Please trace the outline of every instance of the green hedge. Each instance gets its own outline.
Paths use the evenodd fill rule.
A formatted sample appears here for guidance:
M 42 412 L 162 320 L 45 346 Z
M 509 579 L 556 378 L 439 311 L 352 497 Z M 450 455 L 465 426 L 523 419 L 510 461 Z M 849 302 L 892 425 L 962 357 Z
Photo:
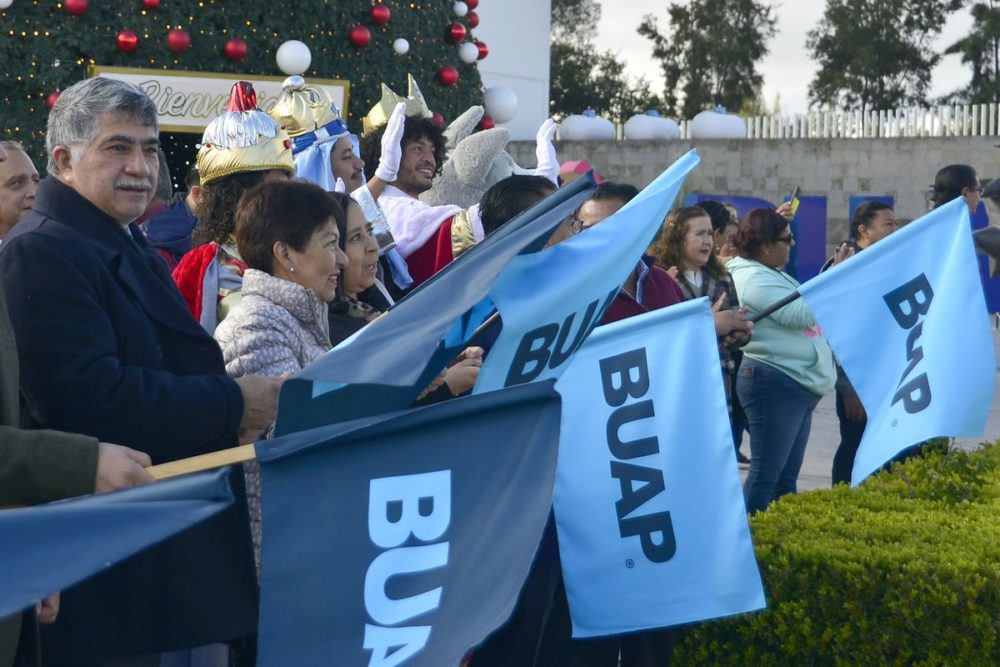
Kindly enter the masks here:
M 877 475 L 855 489 L 844 486 L 786 497 L 750 521 L 768 602 L 767 611 L 696 625 L 684 630 L 675 654 L 674 665 L 1000 665 L 1000 442 L 971 453 L 932 447 L 925 455 Z

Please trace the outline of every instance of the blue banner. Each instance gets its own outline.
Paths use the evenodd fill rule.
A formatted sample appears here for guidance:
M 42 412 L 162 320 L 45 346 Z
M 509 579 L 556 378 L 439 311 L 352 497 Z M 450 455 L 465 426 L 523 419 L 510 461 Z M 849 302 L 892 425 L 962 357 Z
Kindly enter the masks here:
M 115 563 L 225 509 L 234 501 L 229 485 L 227 469 L 173 479 L 112 493 L 94 495 L 28 508 L 0 511 L 0 573 L 0 619 L 30 606 L 36 601 L 106 569 Z
M 573 181 L 504 225 L 417 288 L 385 314 L 282 385 L 276 429 L 277 435 L 406 408 L 439 372 L 466 346 L 475 330 L 491 312 L 487 296 L 497 277 L 510 270 L 508 266 L 519 253 L 540 250 L 555 228 L 597 188 L 590 173 Z
M 556 384 L 563 397 L 560 450 L 554 502 L 561 558 L 575 637 L 591 637 L 674 625 L 764 608 L 765 599 L 750 536 L 729 423 L 713 319 L 707 299 L 702 298 L 617 322 L 595 330 Z
M 701 161 L 693 149 L 673 164 L 621 209 L 598 225 L 559 244 L 536 253 L 517 257 L 489 292 L 503 319 L 503 329 L 485 361 L 475 388 L 476 393 L 537 380 L 558 377 L 575 351 L 580 347 L 660 229 L 687 175 Z
M 855 485 L 905 448 L 936 436 L 977 436 L 983 433 L 993 396 L 996 368 L 994 347 L 970 229 L 969 210 L 962 197 L 929 213 L 799 288 L 865 407 L 869 419 L 855 459 L 851 483 Z
M 263 666 L 427 666 L 458 665 L 464 655 L 509 617 L 529 568 L 550 510 L 557 455 L 560 403 L 551 381 L 455 400 L 425 408 L 304 431 L 256 445 L 262 472 L 263 502 L 262 592 L 258 663 Z

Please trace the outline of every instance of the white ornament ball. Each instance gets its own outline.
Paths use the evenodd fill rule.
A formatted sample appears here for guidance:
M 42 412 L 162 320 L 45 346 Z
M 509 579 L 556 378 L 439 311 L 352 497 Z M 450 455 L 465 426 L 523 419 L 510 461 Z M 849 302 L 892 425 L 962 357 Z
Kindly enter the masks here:
M 405 55 L 409 51 L 410 45 L 407 39 L 401 38 L 397 38 L 393 43 L 393 48 L 396 54 L 401 55 Z
M 467 64 L 472 64 L 478 60 L 479 52 L 478 46 L 474 43 L 470 42 L 464 42 L 458 46 L 458 56 L 461 61 Z
M 8 9 L 13 4 L 13 0 L 0 0 L 0 10 Z M 464 5 L 464 3 L 455 3 L 460 4 Z M 461 15 L 464 16 L 464 13 Z
M 453 10 L 454 14 L 458 17 L 465 17 L 469 11 L 468 6 L 464 1 L 458 1 L 453 4 Z
M 487 88 L 484 92 L 483 99 L 487 114 L 497 123 L 504 123 L 509 121 L 516 115 L 518 108 L 518 99 L 513 90 L 508 87 L 500 85 L 496 85 Z
M 307 45 L 300 41 L 296 40 L 289 40 L 280 45 L 276 53 L 276 62 L 279 68 L 287 75 L 298 75 L 304 73 L 309 67 L 311 63 L 311 53 Z

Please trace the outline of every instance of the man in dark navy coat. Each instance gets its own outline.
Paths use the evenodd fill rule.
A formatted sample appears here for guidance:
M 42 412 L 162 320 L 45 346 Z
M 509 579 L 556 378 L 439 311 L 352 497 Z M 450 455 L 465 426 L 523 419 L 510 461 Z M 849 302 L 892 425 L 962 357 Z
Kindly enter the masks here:
M 191 316 L 164 265 L 132 222 L 145 210 L 155 190 L 158 167 L 158 127 L 155 105 L 137 86 L 98 77 L 77 84 L 64 91 L 49 116 L 47 142 L 49 176 L 40 184 L 33 210 L 0 245 L 0 282 L 5 290 L 19 351 L 23 426 L 81 433 L 148 452 L 154 464 L 234 446 L 257 438 L 273 420 L 280 380 L 256 377 L 233 380 L 226 376 L 220 349 Z M 238 639 L 256 631 L 257 598 L 245 500 L 228 511 L 64 592 L 59 622 L 43 631 L 43 655 L 48 665 L 95 665 L 127 658 L 130 665 L 158 664 L 160 653 Z M 234 471 L 235 488 L 242 489 L 242 474 Z

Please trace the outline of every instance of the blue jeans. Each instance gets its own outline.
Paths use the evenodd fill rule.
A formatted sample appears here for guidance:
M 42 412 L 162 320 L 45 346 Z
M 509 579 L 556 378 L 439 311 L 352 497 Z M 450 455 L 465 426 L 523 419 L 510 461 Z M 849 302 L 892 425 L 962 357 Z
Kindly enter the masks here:
M 764 510 L 774 500 L 788 493 L 794 493 L 810 430 L 812 413 L 821 397 L 805 388 L 780 370 L 745 356 L 737 377 L 737 392 L 747 416 L 750 438 L 751 460 L 749 471 L 743 487 L 744 497 L 748 513 Z

